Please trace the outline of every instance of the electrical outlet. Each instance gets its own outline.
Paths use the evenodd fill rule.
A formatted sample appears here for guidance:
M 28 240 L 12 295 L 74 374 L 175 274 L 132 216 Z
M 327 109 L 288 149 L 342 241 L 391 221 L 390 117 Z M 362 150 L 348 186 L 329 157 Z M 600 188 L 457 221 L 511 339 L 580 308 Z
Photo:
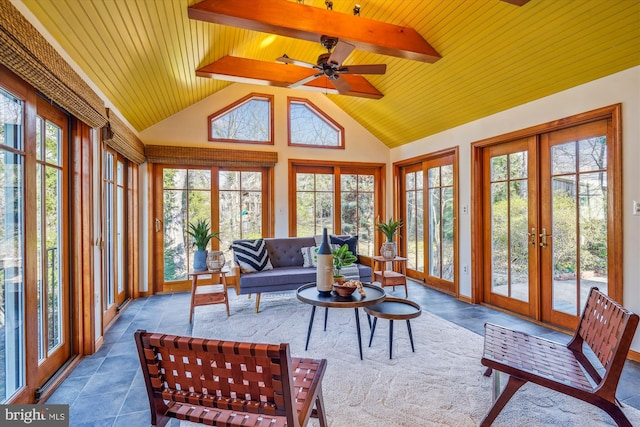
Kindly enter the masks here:
M 634 200 L 633 203 L 633 215 L 638 216 L 640 215 L 640 204 L 639 202 Z
M 468 214 L 468 205 L 463 205 L 462 208 L 463 214 Z
M 468 265 L 463 265 L 463 272 L 464 274 L 468 274 L 469 272 L 469 270 Z

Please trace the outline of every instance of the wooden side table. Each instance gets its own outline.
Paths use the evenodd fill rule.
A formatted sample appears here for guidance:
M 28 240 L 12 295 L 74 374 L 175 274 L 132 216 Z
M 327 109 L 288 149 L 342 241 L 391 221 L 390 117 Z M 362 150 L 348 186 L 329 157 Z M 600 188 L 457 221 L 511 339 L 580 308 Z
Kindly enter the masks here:
M 405 297 L 408 297 L 408 290 L 406 280 L 406 264 L 407 258 L 397 256 L 393 259 L 387 259 L 381 256 L 374 256 L 373 258 L 372 281 L 380 283 L 383 288 L 387 286 L 392 286 L 395 291 L 395 286 L 404 286 L 405 290 Z M 387 269 L 388 263 L 391 263 L 391 269 Z M 377 264 L 380 264 L 380 268 L 376 271 Z
M 392 359 L 393 337 L 393 320 L 406 320 L 407 327 L 411 345 L 412 352 L 416 352 L 415 351 L 410 321 L 410 319 L 420 316 L 422 311 L 420 305 L 412 301 L 399 298 L 387 297 L 383 302 L 363 308 L 368 315 L 374 316 L 370 334 L 369 347 L 371 346 L 378 318 L 390 319 L 389 330 L 389 358 Z
M 226 276 L 227 270 L 222 269 L 220 270 L 213 270 L 193 271 L 189 272 L 189 275 L 192 279 L 192 283 L 190 309 L 190 315 L 189 322 L 191 323 L 195 306 L 199 306 L 213 304 L 220 304 L 224 303 L 226 306 L 227 317 L 230 313 L 226 281 Z M 207 285 L 201 285 L 199 287 L 197 283 L 200 276 L 213 276 L 218 275 L 220 279 L 219 284 Z

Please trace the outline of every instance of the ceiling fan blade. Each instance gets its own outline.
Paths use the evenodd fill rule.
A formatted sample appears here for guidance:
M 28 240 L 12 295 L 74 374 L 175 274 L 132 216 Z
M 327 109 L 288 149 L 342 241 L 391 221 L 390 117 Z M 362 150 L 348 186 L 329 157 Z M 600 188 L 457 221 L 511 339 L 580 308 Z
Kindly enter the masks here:
M 351 87 L 347 81 L 343 78 L 338 75 L 337 74 L 337 78 L 333 79 L 330 80 L 332 84 L 333 84 L 340 94 L 344 94 L 350 91 Z
M 298 87 L 307 83 L 323 75 L 323 73 L 316 73 L 290 84 L 290 85 L 287 87 L 292 88 Z
M 282 56 L 277 58 L 276 57 L 276 61 L 282 62 L 287 64 L 291 64 L 308 68 L 316 68 L 318 67 L 314 64 L 309 63 L 291 58 L 289 58 L 286 54 Z
M 355 48 L 355 46 L 351 44 L 342 41 L 338 41 L 338 42 L 330 56 L 327 62 L 330 63 L 334 63 L 339 66 L 350 54 Z
M 385 74 L 387 65 L 385 64 L 366 64 L 362 65 L 352 65 L 340 67 L 339 72 L 347 74 Z

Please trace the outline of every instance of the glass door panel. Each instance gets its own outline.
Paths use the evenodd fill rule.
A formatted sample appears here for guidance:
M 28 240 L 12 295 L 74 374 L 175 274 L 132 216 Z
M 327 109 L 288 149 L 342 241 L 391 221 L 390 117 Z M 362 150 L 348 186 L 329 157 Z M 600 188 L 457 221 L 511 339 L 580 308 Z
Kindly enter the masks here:
M 543 185 L 548 185 L 550 189 L 542 194 L 550 200 L 542 205 L 550 207 L 543 210 L 543 232 L 547 242 L 541 242 L 543 259 L 550 274 L 548 291 L 544 292 L 545 300 L 544 319 L 557 324 L 570 327 L 576 324 L 585 302 L 590 288 L 595 285 L 604 292 L 608 291 L 608 192 L 607 125 L 606 120 L 548 134 L 542 140 L 544 149 L 549 153 L 547 167 L 543 169 Z
M 486 169 L 484 186 L 490 190 L 485 192 L 485 210 L 488 221 L 486 228 L 490 237 L 484 243 L 489 265 L 485 270 L 485 300 L 524 314 L 531 314 L 532 307 L 528 304 L 534 291 L 531 287 L 531 268 L 537 248 L 536 243 L 530 239 L 536 228 L 535 202 L 530 195 L 530 188 L 532 184 L 530 177 L 530 144 L 534 144 L 534 138 L 489 147 L 485 151 L 485 161 Z
M 24 227 L 24 162 L 23 125 L 24 107 L 21 101 L 0 88 L 0 336 L 0 403 L 4 403 L 25 385 L 25 337 L 24 248 L 25 244 Z
M 69 356 L 71 348 L 69 318 L 69 295 L 68 266 L 64 261 L 68 259 L 67 238 L 68 234 L 66 218 L 67 181 L 65 172 L 66 162 L 66 140 L 67 118 L 58 109 L 39 99 L 36 121 L 36 203 L 37 288 L 38 350 L 38 383 L 40 384 L 50 377 Z
M 193 263 L 193 255 L 196 249 L 192 244 L 191 238 L 187 233 L 189 224 L 204 219 L 211 225 L 211 170 L 163 168 L 163 201 L 162 214 L 164 227 L 163 231 L 164 259 L 164 282 L 187 280 L 188 272 Z
M 408 269 L 421 273 L 425 273 L 424 257 L 425 259 L 424 246 L 424 206 L 423 199 L 424 195 L 423 188 L 424 181 L 423 176 L 422 166 L 419 164 L 419 170 L 414 170 L 417 168 L 406 168 L 404 172 L 405 226 L 404 224 L 405 232 L 404 236 Z

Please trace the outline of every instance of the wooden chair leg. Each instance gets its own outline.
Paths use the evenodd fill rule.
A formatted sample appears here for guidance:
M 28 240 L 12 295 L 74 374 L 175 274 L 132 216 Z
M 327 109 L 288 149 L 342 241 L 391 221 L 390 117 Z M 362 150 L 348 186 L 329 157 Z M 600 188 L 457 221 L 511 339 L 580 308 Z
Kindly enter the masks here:
M 631 423 L 618 405 L 607 401 L 602 401 L 594 405 L 604 410 L 607 414 L 611 416 L 616 423 L 618 427 L 632 427 Z
M 320 427 L 328 427 L 326 416 L 324 403 L 323 396 L 321 388 L 318 392 L 315 403 L 316 409 L 316 415 L 319 421 Z
M 516 377 L 510 376 L 505 388 L 500 395 L 495 401 L 489 412 L 482 421 L 480 425 L 482 427 L 489 427 L 493 422 L 510 399 L 520 387 L 526 383 L 526 381 Z
M 257 293 L 256 296 L 256 302 L 255 309 L 255 313 L 257 313 L 259 312 L 259 308 L 261 293 Z

